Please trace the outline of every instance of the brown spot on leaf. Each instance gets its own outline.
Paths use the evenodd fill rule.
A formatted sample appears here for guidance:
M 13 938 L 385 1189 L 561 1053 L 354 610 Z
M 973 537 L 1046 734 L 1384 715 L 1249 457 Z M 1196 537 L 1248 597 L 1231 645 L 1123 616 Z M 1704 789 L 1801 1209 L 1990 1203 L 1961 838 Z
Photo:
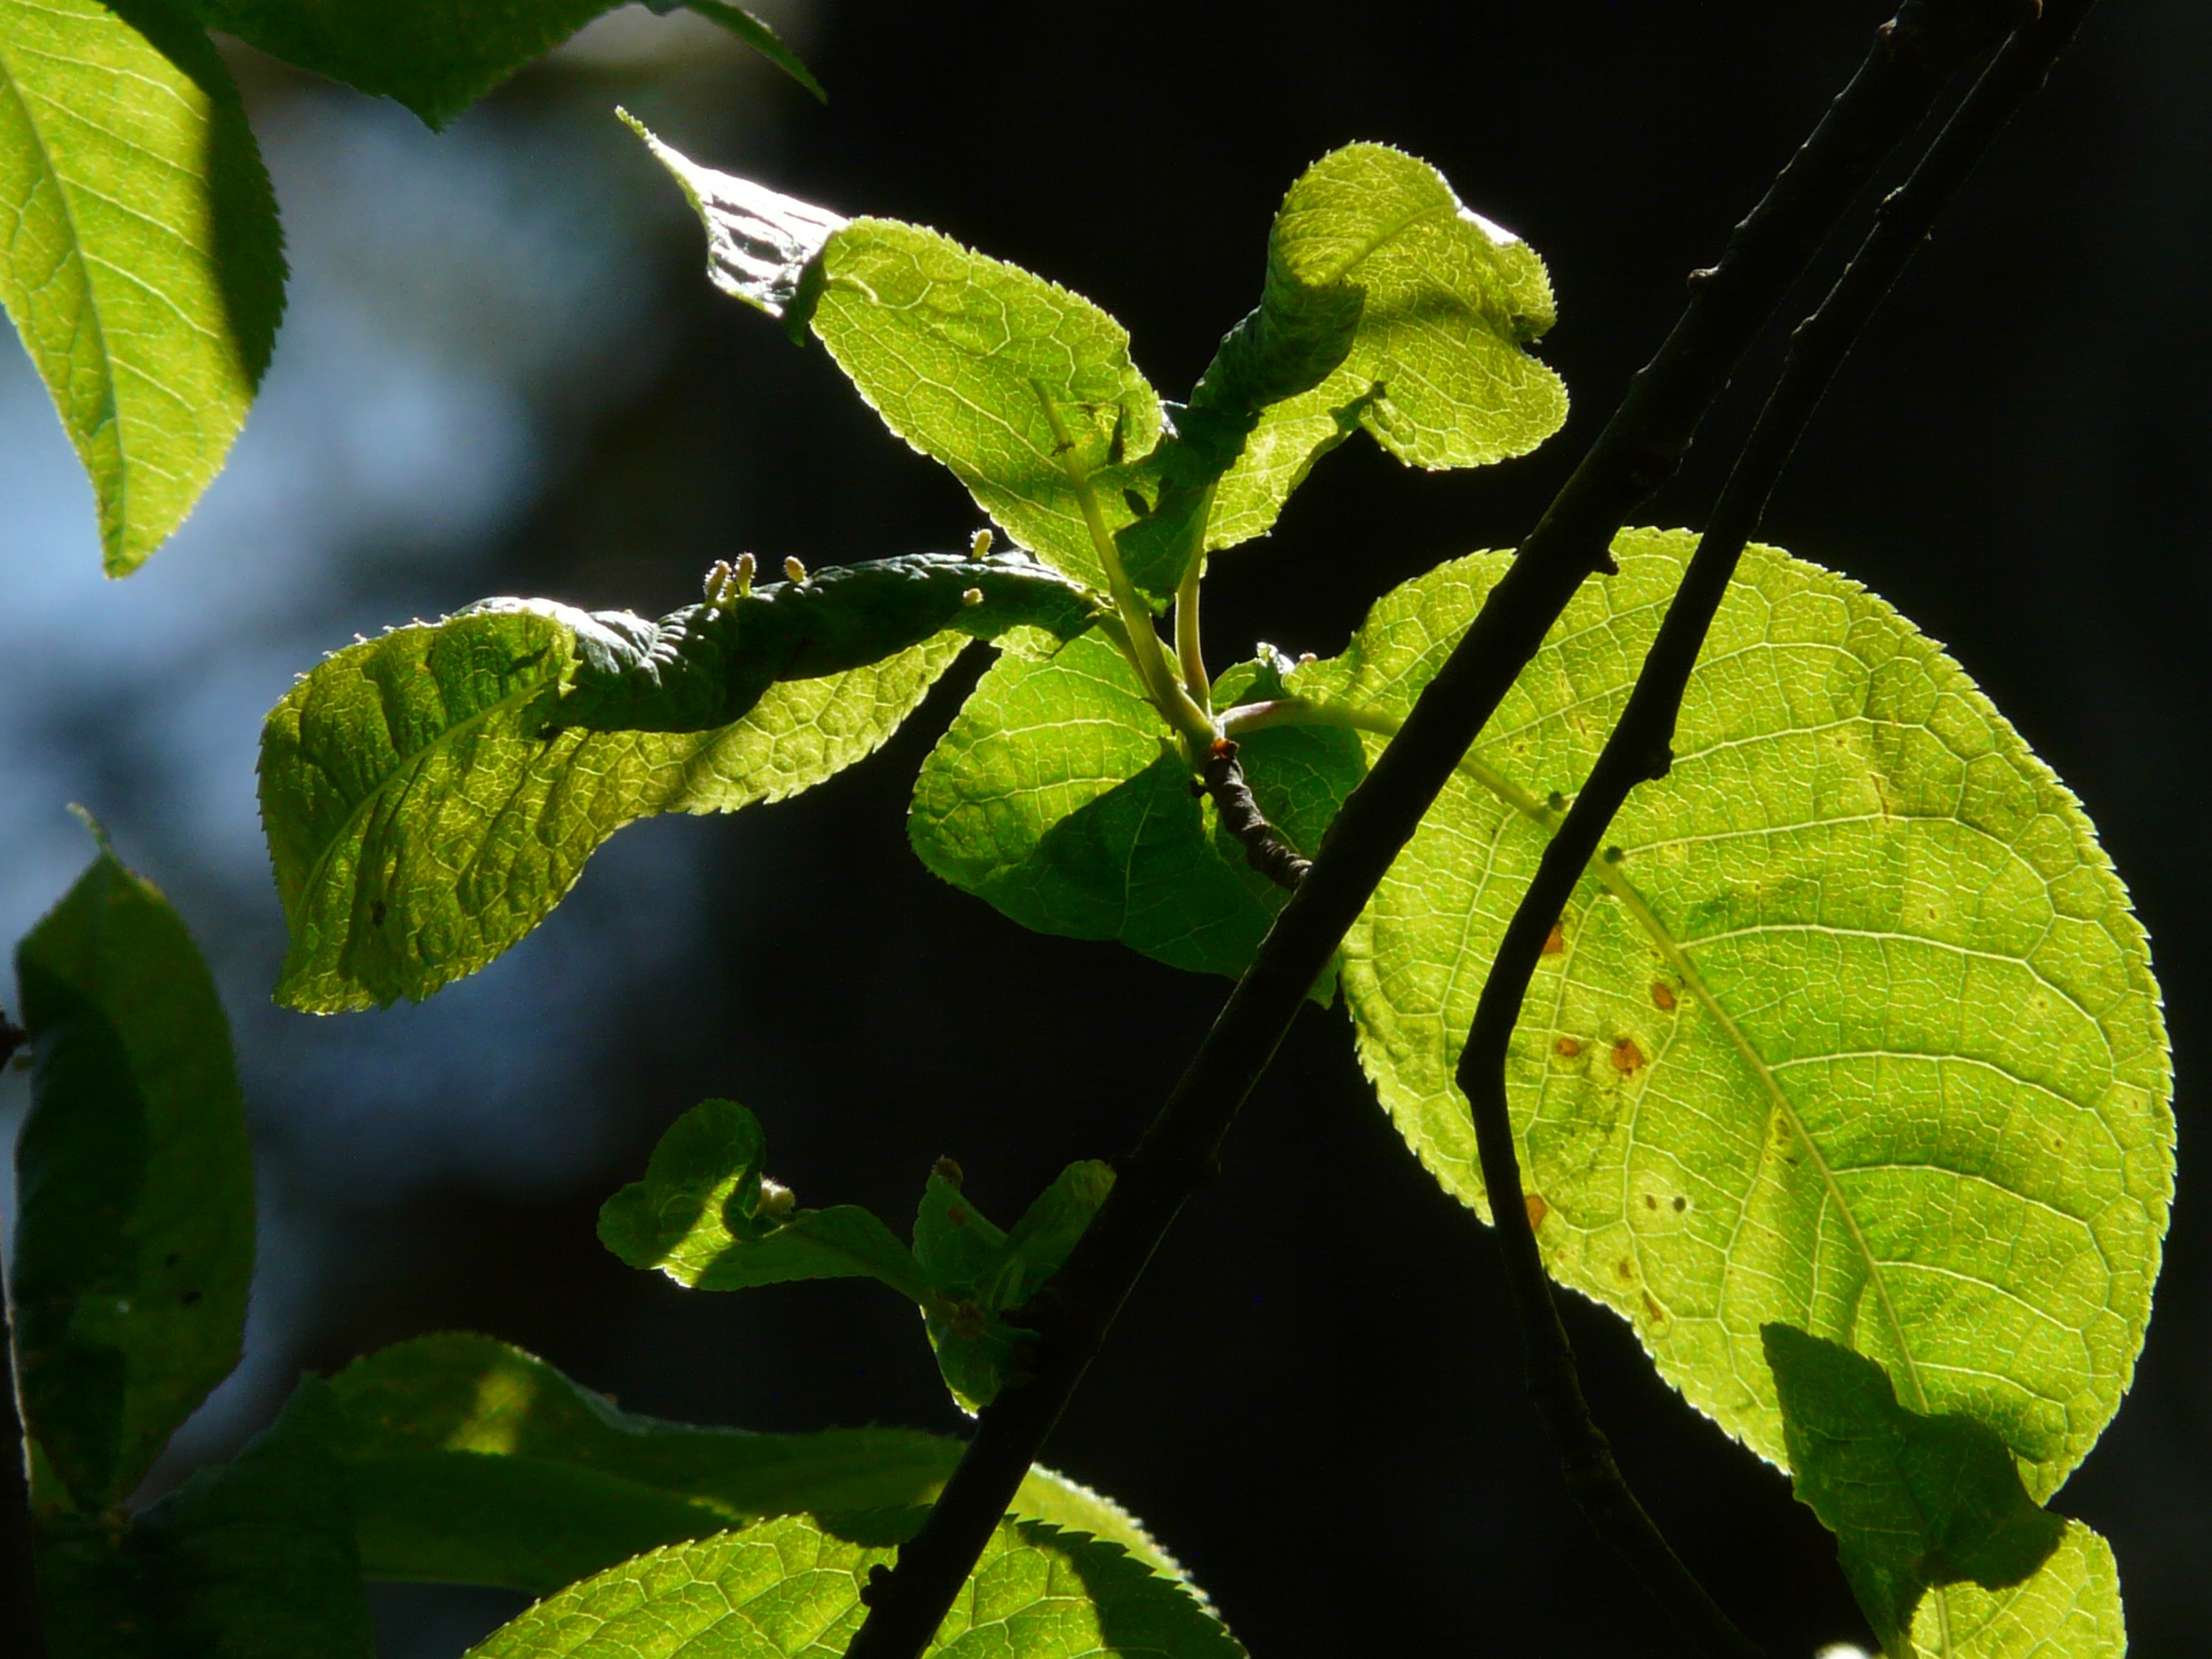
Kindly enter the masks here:
M 1646 1194 L 1644 1198 L 1647 1209 L 1655 1210 L 1658 1207 L 1657 1200 L 1655 1195 Z
M 1622 1037 L 1614 1043 L 1610 1054 L 1611 1062 L 1614 1068 L 1624 1075 L 1632 1074 L 1645 1064 L 1645 1057 L 1632 1037 Z
M 1524 1196 L 1524 1204 L 1528 1221 L 1532 1230 L 1540 1227 L 1549 1212 L 1549 1206 L 1540 1194 L 1532 1192 Z
M 1687 1199 L 1681 1195 L 1676 1195 L 1672 1201 L 1672 1206 L 1674 1212 L 1679 1214 L 1686 1211 L 1687 1207 Z
M 1664 1012 L 1671 1012 L 1676 1007 L 1676 998 L 1672 989 L 1662 982 L 1655 981 L 1650 988 L 1651 997 L 1656 1006 Z
M 1643 1292 L 1643 1299 L 1648 1313 L 1654 1321 L 1664 1322 L 1668 1316 L 1664 1310 L 1647 1288 Z
M 1560 925 L 1555 922 L 1551 928 L 1542 948 L 1541 954 L 1547 956 L 1561 954 L 1565 948 L 1563 931 Z
M 1632 1281 L 1636 1276 L 1634 1266 L 1631 1259 L 1624 1258 L 1617 1263 L 1617 1271 L 1623 1280 Z
M 961 1165 L 950 1156 L 939 1158 L 933 1167 L 934 1175 L 957 1188 L 963 1183 L 964 1175 Z
M 1571 1036 L 1560 1036 L 1555 1045 L 1555 1050 L 1559 1056 L 1571 1059 L 1578 1055 L 1581 1051 L 1581 1045 L 1577 1040 Z

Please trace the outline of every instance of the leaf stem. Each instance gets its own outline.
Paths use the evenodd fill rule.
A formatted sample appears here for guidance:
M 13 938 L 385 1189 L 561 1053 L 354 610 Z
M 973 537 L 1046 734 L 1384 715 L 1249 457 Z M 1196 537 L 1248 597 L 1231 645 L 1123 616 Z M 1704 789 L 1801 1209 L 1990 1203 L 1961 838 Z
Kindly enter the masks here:
M 1947 81 L 2009 21 L 1995 0 L 1905 0 L 1848 85 L 1731 238 L 1717 265 L 1694 275 L 1686 310 L 1522 547 L 1520 556 L 1333 824 L 1313 862 L 1158 1116 L 1121 1168 L 1113 1190 L 1066 1264 L 1024 1314 L 1037 1333 L 1028 1385 L 1006 1390 L 981 1414 L 975 1437 L 918 1536 L 901 1547 L 896 1567 L 869 1587 L 869 1612 L 848 1659 L 916 1659 L 943 1620 L 1095 1356 L 1121 1305 L 1185 1202 L 1218 1169 L 1219 1144 L 1351 923 L 1583 580 L 1607 563 L 1610 538 L 1673 471 L 1746 349 L 1888 153 L 1924 118 Z
M 1168 662 L 1150 611 L 1129 578 L 1098 505 L 1089 472 L 1077 459 L 1073 438 L 1059 408 L 1041 382 L 1030 382 L 1047 416 L 1062 469 L 1075 491 L 1092 544 L 1107 576 L 1109 590 L 1127 635 L 1132 663 L 1159 714 L 1184 740 L 1194 768 L 1200 763 L 1218 734 L 1211 720 L 1187 690 Z
M 1212 714 L 1211 683 L 1204 663 L 1200 623 L 1200 592 L 1206 563 L 1203 550 L 1194 551 L 1176 592 L 1174 623 L 1176 649 L 1184 685 L 1200 710 Z M 1204 513 L 1200 514 L 1201 531 L 1200 539 L 1202 544 Z M 1209 506 L 1212 488 L 1208 487 Z
M 1560 1457 L 1568 1486 L 1590 1520 L 1682 1629 L 1714 1653 L 1750 1652 L 1750 1647 L 1666 1542 L 1627 1485 L 1589 1409 L 1522 1194 L 1504 1075 L 1510 1042 L 1544 945 L 1626 797 L 1638 782 L 1666 775 L 1682 696 L 1710 627 L 1778 479 L 1851 346 L 1944 208 L 2016 112 L 2034 94 L 2095 0 L 2048 0 L 2040 15 L 2015 31 L 1902 185 L 1881 204 L 1872 228 L 1820 307 L 1795 331 L 1784 368 L 1722 492 L 1621 714 L 1589 775 L 1542 856 L 1537 873 L 1508 925 L 1486 980 L 1455 1078 L 1471 1108 L 1482 1172 L 1526 1350 L 1530 1391 Z

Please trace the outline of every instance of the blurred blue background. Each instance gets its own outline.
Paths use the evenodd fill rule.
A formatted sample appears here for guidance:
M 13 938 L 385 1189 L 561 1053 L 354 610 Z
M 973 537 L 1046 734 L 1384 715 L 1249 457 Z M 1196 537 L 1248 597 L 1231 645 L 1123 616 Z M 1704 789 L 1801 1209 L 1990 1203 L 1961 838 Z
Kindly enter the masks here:
M 155 1483 L 229 1452 L 271 1414 L 295 1375 L 416 1331 L 465 1324 L 524 1342 L 639 1410 L 767 1429 L 894 1420 L 957 1429 L 912 1318 L 866 1285 L 687 1298 L 600 1253 L 591 1217 L 673 1115 L 709 1091 L 752 1103 L 803 1195 L 905 1212 L 938 1153 L 959 1156 L 983 1207 L 1012 1212 L 1066 1159 L 1123 1147 L 1149 1116 L 1224 990 L 1102 947 L 1033 938 L 928 878 L 903 849 L 911 771 L 981 665 L 975 653 L 884 757 L 795 803 L 728 820 L 661 820 L 624 830 L 525 945 L 423 1006 L 314 1020 L 270 1003 L 283 934 L 253 806 L 258 723 L 297 673 L 356 635 L 502 591 L 657 613 L 690 599 L 707 563 L 744 548 L 823 563 L 960 544 L 977 520 L 951 480 L 886 436 L 823 357 L 707 288 L 696 221 L 609 110 L 620 100 L 694 156 L 837 208 L 918 219 L 1086 292 L 1124 319 L 1156 384 L 1186 387 L 1257 291 L 1267 215 L 1305 162 L 1354 137 L 1405 144 L 1548 258 L 1562 317 L 1545 349 L 1577 397 L 1571 429 L 1534 459 L 1475 476 L 1409 476 L 1358 444 L 1326 463 L 1267 550 L 1222 571 L 1213 634 L 1331 652 L 1382 586 L 1523 532 L 1674 314 L 1681 290 L 1844 79 L 1886 8 L 1611 0 L 1450 9 L 1380 0 L 1326 21 L 1258 4 L 885 8 L 793 0 L 769 12 L 831 89 L 826 110 L 701 21 L 619 11 L 437 136 L 398 108 L 234 52 L 283 211 L 294 276 L 274 368 L 229 467 L 178 538 L 126 583 L 100 580 L 89 490 L 21 349 L 0 347 L 0 933 L 25 932 L 88 856 L 64 803 L 83 801 L 179 906 L 220 974 L 240 1053 L 260 1161 L 262 1249 L 246 1364 L 180 1437 Z M 1830 402 L 1768 520 L 1770 538 L 1865 580 L 1953 650 L 2089 805 L 2151 929 L 2177 1039 L 2185 1171 L 2171 1257 L 2136 1395 L 2059 1503 L 2113 1540 L 2138 1655 L 2198 1653 L 2212 1625 L 2212 1237 L 2194 1201 L 2192 1076 L 2212 1002 L 2205 823 L 2212 574 L 2212 13 L 2181 0 L 2110 5 L 1900 289 Z M 1146 1516 L 1259 1654 L 1492 1640 L 1524 1652 L 1642 1650 L 1652 1614 L 1587 1538 L 1526 1408 L 1487 1237 L 1414 1168 L 1357 1077 L 1340 1015 L 1308 1012 L 1232 1141 L 1228 1169 L 1164 1249 L 1051 1455 Z M 1597 1407 L 1663 1524 L 1778 1656 L 1862 1634 L 1825 1538 L 1784 1482 L 1681 1409 L 1608 1316 L 1571 1308 Z M 377 1594 L 391 1659 L 454 1655 L 512 1607 L 500 1596 L 394 1588 Z M 1698 523 L 1761 377 L 1752 371 L 1650 520 Z M 21 1079 L 0 1080 L 0 1130 L 21 1115 Z

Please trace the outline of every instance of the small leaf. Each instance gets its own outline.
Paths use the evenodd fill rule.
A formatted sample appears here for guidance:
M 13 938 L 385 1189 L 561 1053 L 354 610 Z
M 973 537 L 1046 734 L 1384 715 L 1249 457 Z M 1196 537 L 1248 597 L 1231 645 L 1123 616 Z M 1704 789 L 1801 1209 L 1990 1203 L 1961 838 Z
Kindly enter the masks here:
M 276 995 L 286 1006 L 323 1012 L 426 996 L 449 981 L 480 969 L 527 934 L 561 900 L 596 847 L 627 823 L 657 813 L 732 811 L 801 792 L 863 758 L 891 736 L 972 635 L 1020 627 L 1087 628 L 1091 611 L 1066 580 L 1027 561 L 921 556 L 827 571 L 800 582 L 769 585 L 721 606 L 691 606 L 654 624 L 622 612 L 585 613 L 547 601 L 495 600 L 337 652 L 302 678 L 265 721 L 259 763 L 262 814 L 291 941 Z
M 1005 1386 L 1027 1379 L 1023 1356 L 1035 1334 L 1011 1319 L 1058 1270 L 1111 1188 L 1114 1172 L 1103 1163 L 1085 1160 L 1068 1166 L 1032 1205 L 1011 1234 L 1000 1231 L 962 1194 L 957 1181 L 940 1169 L 929 1178 L 915 1230 L 915 1253 L 932 1293 L 923 1304 L 927 1333 L 945 1380 L 961 1408 L 973 1416 L 991 1402 Z
M 0 293 L 94 486 L 106 574 L 128 575 L 178 527 L 221 468 L 268 363 L 283 307 L 286 271 L 273 193 L 231 78 L 205 34 L 152 0 L 0 0 Z
M 327 1385 L 343 1413 L 342 1451 L 350 1479 L 364 1573 L 373 1577 L 491 1584 L 543 1595 L 654 1547 L 706 1536 L 771 1515 L 909 1508 L 933 1501 L 964 1449 L 960 1441 L 915 1431 L 878 1428 L 765 1435 L 672 1423 L 622 1411 L 536 1358 L 489 1338 L 453 1332 L 406 1341 L 355 1362 Z M 1181 1579 L 1182 1571 L 1120 1506 L 1049 1470 L 1033 1469 L 1017 1494 L 1013 1512 L 1119 1541 L 1162 1574 Z
M 1778 1320 L 1878 1359 L 1913 1411 L 1969 1414 L 2002 1436 L 2039 1501 L 2057 1489 L 2117 1411 L 2141 1350 L 2172 1193 L 2174 1129 L 2166 1038 L 2144 934 L 2081 807 L 1944 652 L 1859 585 L 1768 548 L 1747 551 L 1686 690 L 1668 774 L 1635 790 L 1560 921 L 1560 948 L 1541 957 L 1510 1049 L 1507 1083 L 1525 1182 L 1547 1210 L 1538 1238 L 1553 1275 L 1629 1318 L 1663 1375 L 1728 1431 L 1778 1463 L 1788 1454 L 1758 1328 Z M 1630 531 L 1614 543 L 1620 574 L 1583 585 L 1346 936 L 1343 978 L 1364 1066 L 1407 1140 L 1447 1190 L 1486 1203 L 1456 1062 L 1500 933 L 1620 711 L 1696 541 L 1688 533 Z M 1455 561 L 1380 599 L 1346 655 L 1292 673 L 1293 693 L 1402 714 L 1470 623 L 1510 560 L 1495 553 Z
M 1891 1654 L 1905 1654 L 1915 1611 L 1926 1590 L 1969 1580 L 1990 1591 L 2017 1585 L 2041 1568 L 2057 1547 L 2066 1523 L 2030 1499 L 2003 1441 L 1989 1427 L 1961 1414 L 1920 1414 L 1900 1407 L 1889 1376 L 1877 1362 L 1784 1324 L 1767 1323 L 1760 1334 L 1775 1382 L 1797 1496 L 1837 1536 L 1844 1571 L 1878 1637 Z
M 1094 588 L 1109 587 L 1085 514 L 1109 536 L 1140 516 L 1124 493 L 1144 477 L 1140 465 L 1164 433 L 1162 404 L 1130 359 L 1127 331 L 1092 302 L 1015 266 L 975 252 L 933 230 L 884 218 L 844 220 L 743 179 L 699 167 L 645 134 L 702 213 L 710 233 L 710 269 L 719 288 L 775 315 L 805 320 L 892 432 L 953 471 L 986 514 L 1018 543 Z
M 915 853 L 932 871 L 1035 931 L 1084 939 L 1111 939 L 1177 968 L 1237 976 L 1248 963 L 1286 896 L 1246 865 L 1242 848 L 1219 831 L 1212 801 L 1193 798 L 1191 773 L 1121 653 L 1096 635 L 1075 640 L 1048 661 L 1005 655 L 991 668 L 921 769 L 908 829 Z M 1310 853 L 1364 769 L 1358 738 L 1342 729 L 1279 728 L 1251 733 L 1242 758 L 1263 811 L 1293 843 Z M 1244 670 L 1231 669 L 1220 679 L 1233 690 Z M 1316 998 L 1327 1001 L 1334 975 L 1316 986 Z
M 795 310 L 792 321 L 805 324 L 818 289 L 818 275 L 812 269 L 830 236 L 848 222 L 845 218 L 740 178 L 698 167 L 664 143 L 626 111 L 617 112 L 673 176 L 705 226 L 708 240 L 708 279 L 724 293 L 781 320 Z
M 325 1384 L 305 1382 L 275 1425 L 252 1442 L 233 1463 L 199 1473 L 124 1529 L 79 1514 L 50 1517 L 39 1539 L 39 1588 L 48 1650 L 58 1659 L 78 1656 L 140 1659 L 372 1659 L 374 1650 L 345 1476 L 334 1449 L 337 1416 Z
M 872 1569 L 892 1561 L 897 1543 L 920 1525 L 921 1513 L 911 1511 L 841 1522 L 787 1516 L 711 1539 L 652 1552 L 566 1590 L 520 1616 L 473 1651 L 476 1659 L 675 1659 L 678 1655 L 714 1655 L 716 1659 L 786 1659 L 844 1652 L 864 1619 L 860 1589 Z M 1243 1650 L 1200 1602 L 1179 1584 L 1154 1574 L 1115 1546 L 1030 1520 L 1002 1522 L 927 1653 L 1021 1659 L 1088 1659 L 1088 1656 L 1146 1656 L 1146 1659 L 1233 1659 Z
M 1988 1592 L 1968 1582 L 1924 1598 L 1913 1622 L 1914 1659 L 2124 1659 L 2128 1649 L 2116 1564 L 2106 1540 L 2080 1522 L 2068 1521 L 2058 1548 L 2033 1577 L 2009 1589 Z
M 127 1497 L 174 1430 L 239 1361 L 252 1267 L 254 1216 L 251 1153 L 226 1020 L 210 975 L 176 914 L 156 889 L 124 867 L 103 845 L 98 859 L 15 952 L 24 1018 L 34 1057 L 31 1106 L 16 1150 L 21 1206 L 11 1264 L 17 1363 L 26 1429 L 60 1490 L 42 1481 L 35 1502 L 96 1513 Z
M 599 1224 L 601 1242 L 631 1267 L 657 1270 L 690 1288 L 726 1291 L 803 1279 L 872 1277 L 921 1303 L 929 1293 L 911 1253 L 871 1212 L 849 1205 L 822 1210 L 763 1208 L 762 1171 L 766 1140 L 756 1117 L 744 1107 L 725 1100 L 708 1100 L 688 1110 L 665 1134 L 651 1156 L 646 1177 L 621 1189 L 603 1206 Z
M 1263 302 L 1230 332 L 1153 460 L 1159 479 L 1152 518 L 1123 533 L 1120 543 L 1133 579 L 1152 588 L 1173 587 L 1192 549 L 1189 528 L 1204 514 L 1206 550 L 1226 549 L 1265 533 L 1318 459 L 1362 427 L 1406 464 L 1433 470 L 1481 465 L 1531 451 L 1559 428 L 1568 410 L 1564 383 L 1526 349 L 1555 320 L 1552 293 L 1543 262 L 1518 238 L 1463 207 L 1443 177 L 1427 163 L 1384 145 L 1356 143 L 1324 156 L 1292 185 L 1271 227 Z

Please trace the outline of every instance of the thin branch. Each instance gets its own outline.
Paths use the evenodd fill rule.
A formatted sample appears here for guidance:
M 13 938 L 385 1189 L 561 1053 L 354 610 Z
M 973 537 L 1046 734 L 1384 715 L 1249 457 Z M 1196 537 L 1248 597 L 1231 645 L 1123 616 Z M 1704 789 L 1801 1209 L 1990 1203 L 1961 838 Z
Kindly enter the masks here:
M 1239 759 L 1239 744 L 1227 737 L 1213 743 L 1200 767 L 1204 791 L 1212 798 L 1221 825 L 1243 847 L 1249 866 L 1279 886 L 1294 892 L 1312 865 L 1267 820 L 1249 787 Z
M 1484 1179 L 1525 1345 L 1530 1393 L 1559 1453 L 1568 1486 L 1592 1523 L 1686 1633 L 1714 1654 L 1755 1652 L 1668 1546 L 1628 1486 L 1587 1405 L 1522 1194 L 1504 1083 L 1507 1048 L 1540 955 L 1625 799 L 1638 782 L 1666 774 L 1674 727 L 1689 676 L 1745 546 L 1757 529 L 1775 483 L 1852 345 L 1942 211 L 2016 112 L 2033 96 L 2095 0 L 2048 0 L 2043 15 L 2013 35 L 1904 185 L 1881 204 L 1870 233 L 1819 309 L 1796 331 L 1781 375 L 1731 473 L 1620 719 L 1508 927 L 1486 979 L 1456 1079 L 1471 1105 Z
M 1927 115 L 1944 83 L 2010 21 L 2000 0 L 1907 0 L 1881 29 L 1864 63 L 1728 244 L 1717 265 L 1693 276 L 1686 311 L 1522 547 L 1520 556 L 1333 823 L 1313 863 L 1154 1122 L 1122 1165 L 1113 1191 L 1063 1268 L 1023 1316 L 1038 1334 L 1029 1384 L 1006 1391 L 982 1414 L 975 1437 L 921 1531 L 868 1589 L 869 1615 L 849 1650 L 850 1659 L 915 1659 L 937 1629 L 1101 1345 L 1115 1316 L 1185 1201 L 1218 1168 L 1218 1146 L 1346 932 L 1581 581 L 1608 563 L 1611 537 L 1671 474 L 1746 348 L 1893 148 Z

